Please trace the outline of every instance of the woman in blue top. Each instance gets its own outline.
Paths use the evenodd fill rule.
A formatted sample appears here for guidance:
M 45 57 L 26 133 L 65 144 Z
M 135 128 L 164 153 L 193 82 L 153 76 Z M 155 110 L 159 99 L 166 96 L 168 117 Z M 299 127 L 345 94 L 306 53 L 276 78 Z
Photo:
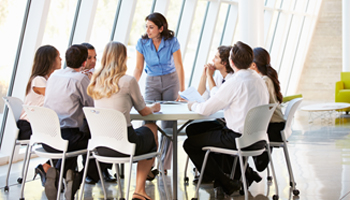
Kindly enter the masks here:
M 134 71 L 134 76 L 138 82 L 144 69 L 144 63 L 146 63 L 145 70 L 147 76 L 146 81 L 145 100 L 151 101 L 158 100 L 172 101 L 181 99 L 177 92 L 185 90 L 184 76 L 184 72 L 181 53 L 180 49 L 180 45 L 176 37 L 174 37 L 174 32 L 168 29 L 168 24 L 166 19 L 161 13 L 152 13 L 146 17 L 146 32 L 138 41 L 136 47 L 137 52 L 136 63 L 136 67 Z M 165 149 L 170 149 L 162 157 L 165 169 L 170 169 L 172 151 L 171 153 L 172 145 L 170 141 L 165 140 Z M 162 128 L 172 128 L 172 122 L 162 122 Z

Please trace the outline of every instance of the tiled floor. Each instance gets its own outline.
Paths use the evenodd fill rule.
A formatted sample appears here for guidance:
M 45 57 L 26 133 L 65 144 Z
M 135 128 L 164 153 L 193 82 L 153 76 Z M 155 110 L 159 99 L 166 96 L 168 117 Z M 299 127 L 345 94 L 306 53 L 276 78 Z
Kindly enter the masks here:
M 280 149 L 275 149 L 273 155 L 277 176 L 280 199 L 307 200 L 350 200 L 350 116 L 342 115 L 341 119 L 334 117 L 329 122 L 318 118 L 312 124 L 308 123 L 308 113 L 303 111 L 297 111 L 293 127 L 293 134 L 289 140 L 289 148 L 291 160 L 297 186 L 300 191 L 300 196 L 293 196 L 290 191 L 288 173 L 286 168 L 282 150 Z M 183 172 L 186 155 L 182 149 L 182 143 L 185 138 L 180 136 L 179 149 L 179 174 L 178 199 L 191 199 L 194 195 L 195 187 L 192 183 L 193 178 L 192 167 L 188 169 L 190 180 L 190 184 L 185 187 L 183 179 Z M 0 199 L 19 199 L 20 191 L 20 185 L 15 183 L 21 168 L 21 163 L 16 163 L 13 168 L 10 181 L 10 188 L 9 192 L 4 192 L 4 189 L 7 166 L 0 166 Z M 260 175 L 265 178 L 259 183 L 253 183 L 249 190 L 249 199 L 260 200 L 272 199 L 272 195 L 276 193 L 274 185 L 268 186 L 266 179 L 266 172 L 262 172 Z M 46 199 L 44 189 L 41 185 L 40 181 L 37 177 L 34 181 L 28 180 L 26 184 L 25 195 L 25 199 Z M 152 182 L 147 182 L 147 193 L 154 199 L 166 199 L 161 179 L 156 179 Z M 85 187 L 85 191 L 84 195 L 85 199 L 103 199 L 103 193 L 101 189 L 101 185 L 99 184 L 93 186 L 89 185 Z M 203 185 L 200 190 L 199 199 L 215 199 L 212 185 Z M 108 199 L 116 199 L 120 197 L 117 184 L 108 184 Z M 31 166 L 28 177 L 33 177 L 33 168 L 44 160 L 40 158 L 31 160 Z M 245 199 L 240 194 L 235 193 L 230 197 L 223 197 L 217 199 Z M 171 185 L 171 170 L 166 177 L 167 189 L 170 193 Z M 135 173 L 133 174 L 130 193 L 131 195 L 135 187 Z M 122 183 L 124 190 L 126 185 L 126 181 Z M 302 106 L 311 103 L 303 102 Z

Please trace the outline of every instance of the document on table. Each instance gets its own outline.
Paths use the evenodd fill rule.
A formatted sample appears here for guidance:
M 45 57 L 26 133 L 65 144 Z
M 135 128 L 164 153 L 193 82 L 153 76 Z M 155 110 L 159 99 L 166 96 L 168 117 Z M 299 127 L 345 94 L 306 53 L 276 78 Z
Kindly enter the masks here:
M 179 90 L 179 95 L 184 99 L 190 101 L 196 101 L 200 103 L 205 101 L 204 99 L 194 87 L 190 87 L 185 90 L 181 92 Z

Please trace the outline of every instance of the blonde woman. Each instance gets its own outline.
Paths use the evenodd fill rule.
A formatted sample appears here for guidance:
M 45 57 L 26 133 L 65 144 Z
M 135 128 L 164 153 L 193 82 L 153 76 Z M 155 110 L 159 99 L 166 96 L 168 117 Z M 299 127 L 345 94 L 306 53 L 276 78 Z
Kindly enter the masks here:
M 136 144 L 136 148 L 135 155 L 139 155 L 145 153 L 157 151 L 157 127 L 154 123 L 147 124 L 139 128 L 135 129 L 132 126 L 130 118 L 130 111 L 133 106 L 142 116 L 144 116 L 160 110 L 160 103 L 147 107 L 141 94 L 140 89 L 136 80 L 133 76 L 126 75 L 127 68 L 126 64 L 127 58 L 127 48 L 121 43 L 113 41 L 113 42 L 108 43 L 104 50 L 101 62 L 101 68 L 93 74 L 91 82 L 88 88 L 88 93 L 94 100 L 96 109 L 97 108 L 115 109 L 125 114 L 128 126 L 128 141 Z M 143 160 L 138 162 L 137 170 L 136 187 L 133 196 L 133 200 L 137 200 L 152 199 L 146 194 L 145 187 L 145 181 L 155 159 L 151 159 L 149 160 Z M 120 153 L 106 148 L 101 148 L 97 150 L 101 155 L 116 156 Z

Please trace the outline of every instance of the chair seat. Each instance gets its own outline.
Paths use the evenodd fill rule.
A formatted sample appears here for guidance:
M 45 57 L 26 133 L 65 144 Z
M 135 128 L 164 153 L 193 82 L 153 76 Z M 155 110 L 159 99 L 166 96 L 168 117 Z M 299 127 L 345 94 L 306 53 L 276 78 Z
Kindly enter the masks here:
M 47 152 L 43 147 L 39 147 L 33 150 L 39 157 L 51 158 L 56 159 L 61 159 L 62 157 L 62 152 Z M 69 152 L 66 153 L 66 157 L 74 157 L 82 154 L 86 154 L 87 152 L 87 150 L 85 149 L 81 149 L 83 150 L 80 150 Z
M 94 153 L 94 157 L 100 162 L 111 163 L 125 163 L 130 161 L 130 157 L 113 157 L 101 156 Z M 133 158 L 133 162 L 137 162 L 138 161 L 155 157 L 162 154 L 159 152 L 153 152 L 151 153 L 145 154 L 138 156 L 134 156 Z
M 234 155 L 238 155 L 238 151 L 236 150 L 231 149 L 223 148 L 208 146 L 206 147 L 204 147 L 201 149 L 205 151 L 210 150 L 211 152 L 218 153 Z M 257 150 L 249 150 L 241 151 L 241 155 L 244 156 L 251 156 L 258 155 L 262 154 L 265 150 L 265 148 Z

